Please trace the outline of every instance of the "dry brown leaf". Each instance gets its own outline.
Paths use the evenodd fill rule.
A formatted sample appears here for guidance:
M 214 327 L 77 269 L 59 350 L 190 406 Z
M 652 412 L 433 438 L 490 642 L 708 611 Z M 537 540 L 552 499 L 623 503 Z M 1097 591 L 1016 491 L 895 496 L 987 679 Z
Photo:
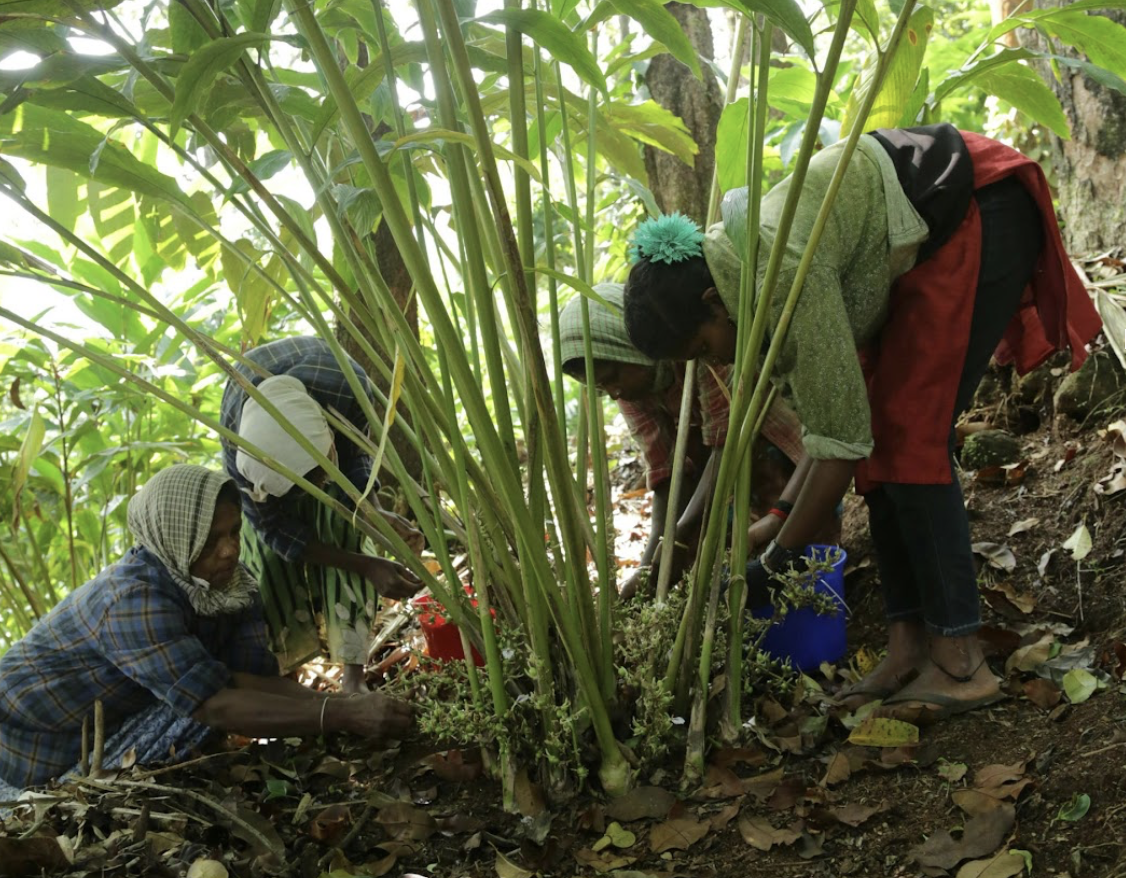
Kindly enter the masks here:
M 546 808 L 543 794 L 540 788 L 530 780 L 526 768 L 520 768 L 517 773 L 515 779 L 515 797 L 517 808 L 520 814 L 526 817 L 534 818 L 540 815 Z
M 1103 496 L 1113 496 L 1123 491 L 1126 491 L 1126 470 L 1119 465 L 1109 474 L 1097 482 L 1094 488 L 1095 492 Z
M 771 771 L 749 778 L 744 778 L 742 782 L 744 791 L 748 793 L 761 802 L 769 798 L 773 793 L 778 784 L 782 782 L 784 774 L 784 770 L 780 767 Z
M 964 864 L 957 872 L 956 878 L 1014 878 L 1022 873 L 1025 868 L 1025 861 L 1023 857 L 1006 849 L 999 852 L 987 859 L 978 860 Z
M 182 836 L 169 832 L 149 831 L 146 835 L 146 841 L 150 846 L 154 853 L 158 856 L 168 851 L 178 849 L 186 842 Z
M 1005 663 L 1006 674 L 1011 673 L 1014 669 L 1024 672 L 1031 671 L 1048 660 L 1051 653 L 1052 646 L 1056 638 L 1051 634 L 1045 634 L 1035 643 L 1016 649 Z
M 25 878 L 25 876 L 37 876 L 44 872 L 50 873 L 65 869 L 70 865 L 69 859 L 56 838 L 38 837 L 24 839 L 6 837 L 0 839 L 0 877 L 5 878 Z
M 335 845 L 342 837 L 347 830 L 350 819 L 350 812 L 347 805 L 339 804 L 334 804 L 322 810 L 310 821 L 307 831 L 311 837 L 327 845 Z
M 580 865 L 588 867 L 600 873 L 608 872 L 612 870 L 621 869 L 635 862 L 637 858 L 626 856 L 617 852 L 609 850 L 597 853 L 588 848 L 583 848 L 575 851 L 574 856 Z
M 978 542 L 971 545 L 972 552 L 984 557 L 990 566 L 1008 572 L 1014 571 L 1016 565 L 1016 557 L 1012 550 L 1006 545 L 990 542 Z
M 424 840 L 430 837 L 437 829 L 435 821 L 429 813 L 404 802 L 396 802 L 380 809 L 375 819 L 392 838 L 401 841 Z
M 1005 803 L 999 799 L 975 789 L 964 789 L 952 792 L 952 799 L 957 806 L 970 817 L 974 817 L 1002 807 Z
M 634 789 L 622 796 L 614 799 L 605 806 L 605 814 L 611 818 L 623 822 L 630 822 L 643 819 L 664 819 L 678 799 L 670 792 L 657 786 L 643 786 Z
M 398 857 L 393 853 L 389 853 L 385 856 L 378 859 L 369 861 L 360 866 L 358 870 L 362 874 L 371 878 L 380 878 L 388 873 L 395 867 Z
M 882 803 L 874 806 L 855 804 L 850 804 L 828 808 L 827 813 L 840 823 L 855 827 L 859 827 L 874 815 L 886 810 L 886 804 Z
M 785 846 L 794 844 L 801 836 L 801 832 L 791 829 L 775 829 L 766 818 L 762 817 L 742 818 L 738 824 L 740 833 L 746 843 L 760 851 L 769 851 L 774 845 Z
M 726 768 L 713 764 L 708 767 L 704 783 L 702 794 L 708 798 L 732 798 L 742 795 L 744 791 L 742 780 L 730 768 Z
M 1119 641 L 1115 641 L 1111 648 L 1115 656 L 1116 664 L 1114 671 L 1114 676 L 1122 680 L 1126 675 L 1126 645 Z
M 1126 420 L 1119 420 L 1108 426 L 1102 433 L 1105 438 L 1112 443 L 1112 448 L 1115 455 L 1126 460 Z
M 1032 517 L 1014 523 L 1010 528 L 1007 534 L 1010 537 L 1021 533 L 1029 531 L 1037 527 L 1040 523 L 1040 518 Z
M 710 824 L 691 818 L 676 818 L 657 825 L 652 828 L 650 835 L 650 848 L 655 854 L 674 849 L 685 850 L 705 836 L 710 830 Z
M 918 744 L 911 744 L 898 747 L 890 747 L 881 749 L 879 763 L 886 768 L 892 768 L 902 765 L 919 763 L 920 748 Z
M 767 806 L 774 810 L 780 811 L 792 808 L 802 799 L 806 791 L 805 781 L 798 777 L 792 777 L 781 782 L 775 789 L 767 801 Z
M 774 699 L 767 696 L 760 700 L 758 705 L 768 725 L 775 725 L 789 718 L 790 714 L 785 708 Z
M 712 830 L 723 830 L 738 814 L 741 806 L 739 802 L 735 802 L 726 806 L 718 812 L 711 816 L 709 822 Z
M 713 764 L 721 767 L 728 768 L 736 764 L 744 764 L 752 768 L 760 767 L 768 761 L 768 755 L 758 747 L 743 747 L 741 748 L 723 748 L 716 751 L 713 757 Z
M 483 773 L 483 766 L 479 751 L 468 752 L 458 749 L 452 749 L 443 753 L 434 753 L 427 756 L 423 761 L 439 778 L 451 782 L 463 782 L 475 780 Z
M 1006 659 L 1020 646 L 1021 636 L 1016 632 L 1006 628 L 984 625 L 978 632 L 978 638 L 986 656 Z
M 822 786 L 830 786 L 845 781 L 851 776 L 852 770 L 849 758 L 843 753 L 838 751 L 830 759 L 828 767 L 824 776 L 821 781 Z
M 1024 683 L 1024 692 L 1027 698 L 1040 708 L 1044 710 L 1050 710 L 1060 702 L 1062 695 L 1060 687 L 1050 680 L 1042 678 L 1037 678 Z
M 1009 765 L 999 764 L 987 765 L 977 771 L 974 777 L 974 787 L 987 794 L 999 798 L 1016 798 L 1031 779 L 1024 778 L 1024 770 L 1028 760 L 1022 760 Z
M 442 818 L 435 819 L 435 824 L 438 831 L 446 835 L 450 835 L 476 832 L 486 827 L 486 822 L 478 818 L 473 817 L 465 813 L 458 813 Z
M 313 775 L 325 775 L 340 781 L 347 781 L 351 776 L 353 767 L 351 763 L 347 763 L 333 757 L 325 757 L 312 772 Z
M 955 840 L 946 829 L 935 833 L 922 844 L 910 850 L 909 856 L 922 867 L 950 870 L 964 860 L 981 857 L 994 853 L 1005 839 L 1015 822 L 1015 808 L 1011 805 L 1005 804 L 1000 808 L 976 816 L 967 821 L 961 839 Z
M 498 850 L 495 866 L 498 878 L 533 878 L 535 872 L 524 868 L 514 863 Z
M 994 609 L 1004 612 L 1006 603 L 1020 614 L 1028 615 L 1038 606 L 1036 600 L 1029 595 L 1017 592 L 1014 586 L 1008 582 L 1003 582 L 983 589 L 984 594 Z

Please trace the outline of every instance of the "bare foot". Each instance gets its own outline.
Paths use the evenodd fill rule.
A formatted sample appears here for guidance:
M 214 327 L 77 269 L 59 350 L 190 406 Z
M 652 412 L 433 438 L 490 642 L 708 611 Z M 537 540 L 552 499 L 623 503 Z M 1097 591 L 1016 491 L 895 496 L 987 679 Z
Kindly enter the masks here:
M 960 681 L 933 661 L 928 661 L 915 679 L 896 694 L 893 703 L 882 705 L 877 714 L 923 725 L 992 703 L 1002 698 L 999 682 L 984 661 L 968 674 L 969 680 Z
M 888 654 L 873 671 L 855 683 L 839 691 L 835 701 L 846 711 L 853 712 L 870 701 L 885 698 L 898 691 L 914 677 L 927 660 L 925 628 L 918 622 L 899 621 L 889 623 Z
M 838 692 L 835 701 L 846 711 L 851 713 L 873 700 L 885 698 L 901 690 L 918 672 L 917 664 L 920 660 L 916 657 L 894 657 L 889 653 L 872 672 Z
M 345 694 L 362 694 L 370 691 L 366 681 L 363 665 L 357 664 L 346 664 L 343 669 L 343 674 L 341 682 L 341 691 Z

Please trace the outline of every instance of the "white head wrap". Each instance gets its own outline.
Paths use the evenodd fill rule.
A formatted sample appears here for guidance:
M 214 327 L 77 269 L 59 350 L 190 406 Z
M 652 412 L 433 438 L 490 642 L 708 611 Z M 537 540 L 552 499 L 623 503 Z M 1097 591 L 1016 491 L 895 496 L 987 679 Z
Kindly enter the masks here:
M 190 567 L 199 557 L 208 539 L 220 490 L 231 479 L 226 475 L 195 464 L 177 464 L 156 473 L 130 500 L 127 509 L 127 523 L 138 544 L 155 555 L 186 594 L 194 609 L 202 615 L 208 616 L 237 611 L 249 605 L 257 589 L 257 583 L 241 563 L 229 584 L 222 590 L 213 589 L 208 582 L 191 574 Z
M 276 461 L 302 476 L 317 466 L 317 462 L 255 399 L 249 398 L 243 406 L 239 428 L 239 435 L 263 451 L 267 457 L 265 462 L 256 459 L 239 448 L 236 457 L 237 470 L 252 484 L 248 493 L 255 502 L 264 502 L 270 497 L 283 497 L 295 484 L 271 467 L 269 461 Z M 279 412 L 292 425 L 326 457 L 333 445 L 334 436 L 321 407 L 308 393 L 303 383 L 292 376 L 281 375 L 264 379 L 256 388 Z

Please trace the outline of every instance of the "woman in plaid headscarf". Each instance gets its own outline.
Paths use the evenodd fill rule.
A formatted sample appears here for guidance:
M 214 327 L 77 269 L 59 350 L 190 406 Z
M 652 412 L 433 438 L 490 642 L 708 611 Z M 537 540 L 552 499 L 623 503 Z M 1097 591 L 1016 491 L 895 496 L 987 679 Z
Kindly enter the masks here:
M 622 313 L 624 285 L 606 282 L 593 288 L 610 307 L 588 299 L 588 311 L 596 387 L 616 400 L 633 438 L 640 447 L 646 463 L 647 486 L 653 493 L 650 533 L 637 572 L 624 584 L 621 595 L 627 599 L 637 592 L 639 576 L 649 572 L 664 532 L 685 369 L 683 363 L 655 361 L 639 351 L 629 340 Z M 674 581 L 691 561 L 690 545 L 696 541 L 706 501 L 712 493 L 719 458 L 728 432 L 730 368 L 701 366 L 697 372 L 698 393 L 692 407 L 688 451 L 686 456 L 687 500 L 682 500 L 675 541 Z M 754 448 L 756 480 L 752 514 L 756 520 L 749 535 L 752 550 L 770 541 L 757 535 L 773 520 L 784 518 L 790 508 L 780 495 L 802 457 L 801 425 L 791 409 L 779 399 L 772 406 L 763 425 L 763 436 Z M 563 370 L 575 380 L 586 381 L 581 299 L 576 296 L 560 312 L 559 325 Z M 827 543 L 839 539 L 839 518 L 835 519 L 824 536 Z
M 115 767 L 130 748 L 139 763 L 179 759 L 217 729 L 256 737 L 300 735 L 339 729 L 383 738 L 401 735 L 410 723 L 409 706 L 374 693 L 353 699 L 316 693 L 279 675 L 277 661 L 269 650 L 256 581 L 239 562 L 241 515 L 237 490 L 229 477 L 200 466 L 184 464 L 167 468 L 153 477 L 129 502 L 128 523 L 137 543 L 125 556 L 68 596 L 0 659 L 0 787 L 38 785 L 78 767 L 82 749 L 82 723 L 102 702 L 107 736 L 105 767 Z

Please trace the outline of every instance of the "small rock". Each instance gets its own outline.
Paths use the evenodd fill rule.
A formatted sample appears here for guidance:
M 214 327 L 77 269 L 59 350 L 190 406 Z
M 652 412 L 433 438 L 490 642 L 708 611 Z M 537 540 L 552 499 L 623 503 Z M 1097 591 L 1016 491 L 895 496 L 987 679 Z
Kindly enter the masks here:
M 1021 443 L 1014 437 L 1004 430 L 983 430 L 971 434 L 965 438 L 960 461 L 966 469 L 977 470 L 989 467 L 999 467 L 1018 462 L 1022 459 Z
M 1044 365 L 1019 378 L 1016 385 L 1016 396 L 1022 404 L 1037 406 L 1047 401 L 1051 394 L 1051 390 L 1054 380 L 1051 369 L 1048 365 Z
M 1116 358 L 1108 350 L 1101 350 L 1092 354 L 1079 370 L 1067 376 L 1060 385 L 1055 396 L 1056 411 L 1081 421 L 1113 396 L 1126 388 L 1126 376 Z

